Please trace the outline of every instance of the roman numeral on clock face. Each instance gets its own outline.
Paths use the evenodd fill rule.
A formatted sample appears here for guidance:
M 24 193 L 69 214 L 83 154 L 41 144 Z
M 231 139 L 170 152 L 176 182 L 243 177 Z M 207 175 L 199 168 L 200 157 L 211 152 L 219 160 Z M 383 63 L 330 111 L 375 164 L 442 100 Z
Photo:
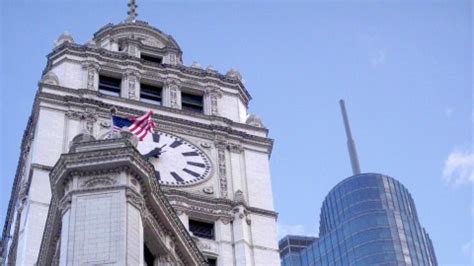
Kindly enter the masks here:
M 175 140 L 174 142 L 169 145 L 169 147 L 174 148 L 175 148 L 183 144 L 183 142 L 178 140 Z
M 170 173 L 177 182 L 184 182 L 184 180 L 175 172 L 170 172 Z
M 199 167 L 204 168 L 206 167 L 206 165 L 202 163 L 193 162 L 189 162 L 188 160 L 187 164 L 190 165 Z
M 198 153 L 193 151 L 194 152 L 185 152 L 181 154 L 184 156 L 198 156 L 199 154 Z
M 185 168 L 181 170 L 183 170 L 183 171 L 195 177 L 200 177 L 200 174 L 197 173 L 193 171 L 186 168 Z

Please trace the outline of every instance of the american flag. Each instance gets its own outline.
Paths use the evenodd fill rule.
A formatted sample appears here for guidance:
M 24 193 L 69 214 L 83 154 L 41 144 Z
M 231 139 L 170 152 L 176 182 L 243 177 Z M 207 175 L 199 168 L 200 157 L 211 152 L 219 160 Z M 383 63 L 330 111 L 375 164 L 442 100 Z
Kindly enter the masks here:
M 152 119 L 153 112 L 150 110 L 145 114 L 139 117 L 124 118 L 117 116 L 112 116 L 113 124 L 113 132 L 119 132 L 122 128 L 127 127 L 129 132 L 135 134 L 141 142 L 145 138 L 147 134 L 153 130 L 156 126 Z

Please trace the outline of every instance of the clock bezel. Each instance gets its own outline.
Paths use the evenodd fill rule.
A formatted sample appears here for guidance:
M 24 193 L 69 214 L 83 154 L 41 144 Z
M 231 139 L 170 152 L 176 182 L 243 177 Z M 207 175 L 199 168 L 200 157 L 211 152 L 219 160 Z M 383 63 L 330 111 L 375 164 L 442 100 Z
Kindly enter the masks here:
M 206 175 L 201 179 L 191 183 L 173 184 L 169 184 L 163 183 L 157 180 L 160 186 L 167 187 L 173 187 L 178 188 L 191 187 L 195 186 L 200 185 L 205 182 L 210 180 L 214 175 L 214 165 L 211 154 L 212 146 L 206 151 L 206 150 L 200 148 L 201 145 L 189 140 L 187 137 L 184 137 L 168 131 L 155 129 L 153 132 L 155 134 L 161 133 L 169 136 L 173 138 L 177 138 L 181 140 L 186 144 L 191 145 L 195 149 L 203 154 L 207 160 L 209 164 L 209 169 Z M 150 162 L 155 170 L 155 165 Z

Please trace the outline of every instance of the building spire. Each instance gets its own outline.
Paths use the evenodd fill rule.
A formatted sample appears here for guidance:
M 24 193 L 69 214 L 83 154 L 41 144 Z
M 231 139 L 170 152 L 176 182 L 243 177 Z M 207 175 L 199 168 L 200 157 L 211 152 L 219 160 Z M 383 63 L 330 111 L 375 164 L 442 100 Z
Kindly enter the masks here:
M 127 11 L 128 16 L 126 21 L 129 22 L 135 22 L 136 18 L 138 14 L 137 15 L 136 8 L 138 7 L 135 0 L 129 0 L 128 7 L 129 7 L 128 12 Z
M 344 100 L 340 99 L 342 100 L 339 101 L 343 118 L 345 130 L 347 138 L 347 144 L 349 152 L 353 174 L 356 175 L 361 173 L 360 168 L 359 162 L 355 145 L 354 141 L 352 138 L 352 136 L 348 118 L 346 111 Z

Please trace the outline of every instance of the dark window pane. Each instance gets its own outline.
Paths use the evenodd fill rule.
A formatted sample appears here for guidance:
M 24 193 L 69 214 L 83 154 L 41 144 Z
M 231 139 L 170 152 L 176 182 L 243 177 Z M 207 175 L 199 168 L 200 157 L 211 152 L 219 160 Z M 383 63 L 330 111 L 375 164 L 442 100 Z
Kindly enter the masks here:
M 144 54 L 141 54 L 141 59 L 145 60 L 143 61 L 149 62 L 161 64 L 162 62 L 162 58 L 157 56 L 153 56 Z
M 155 258 L 153 254 L 151 252 L 145 244 L 144 246 L 144 257 L 145 265 L 149 266 L 153 266 L 154 264 Z
M 116 96 L 120 96 L 120 89 L 121 79 L 114 78 L 100 75 L 99 78 L 99 92 L 107 95 Z
M 185 110 L 203 113 L 203 96 L 199 95 L 195 95 L 186 93 L 182 93 L 181 97 L 182 103 L 182 109 Z
M 217 264 L 217 259 L 213 258 L 208 258 L 207 261 L 208 261 L 208 265 L 211 266 L 216 266 Z
M 210 239 L 214 239 L 214 224 L 212 223 L 208 223 L 199 221 L 189 220 L 189 229 L 193 234 L 194 235 L 198 237 Z
M 140 87 L 140 100 L 144 102 L 160 105 L 161 105 L 162 99 L 162 88 L 149 85 L 145 84 L 141 84 Z

